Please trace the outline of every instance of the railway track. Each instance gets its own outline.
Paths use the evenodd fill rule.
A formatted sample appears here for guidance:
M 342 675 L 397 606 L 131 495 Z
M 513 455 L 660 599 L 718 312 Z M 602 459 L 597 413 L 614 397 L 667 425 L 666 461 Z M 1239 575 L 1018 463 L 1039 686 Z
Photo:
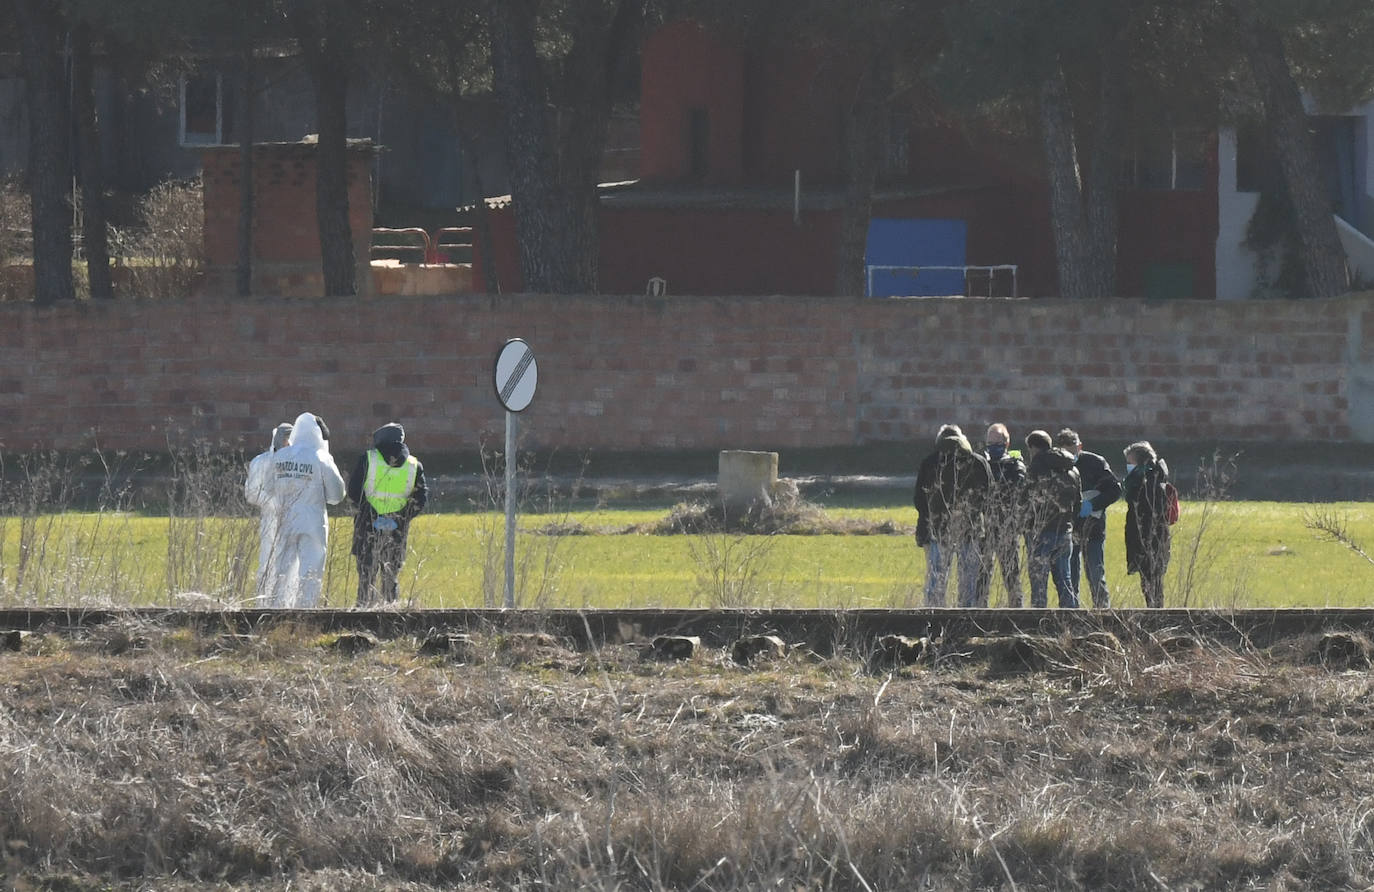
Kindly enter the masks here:
M 744 636 L 773 635 L 823 654 L 843 645 L 864 644 L 887 634 L 953 640 L 984 636 L 1079 634 L 1104 630 L 1123 638 L 1183 634 L 1224 645 L 1265 647 L 1283 639 L 1333 632 L 1362 632 L 1374 637 L 1374 609 L 1314 609 L 1306 608 L 1217 610 L 1183 609 L 1144 610 L 924 609 L 441 609 L 426 610 L 280 609 L 217 610 L 164 608 L 96 608 L 52 607 L 0 609 L 0 631 L 51 632 L 78 635 L 108 624 L 147 624 L 217 633 L 251 634 L 284 625 L 321 632 L 365 632 L 383 639 L 449 633 L 504 634 L 535 631 L 550 634 L 580 650 L 668 635 L 695 636 L 707 647 L 724 647 Z

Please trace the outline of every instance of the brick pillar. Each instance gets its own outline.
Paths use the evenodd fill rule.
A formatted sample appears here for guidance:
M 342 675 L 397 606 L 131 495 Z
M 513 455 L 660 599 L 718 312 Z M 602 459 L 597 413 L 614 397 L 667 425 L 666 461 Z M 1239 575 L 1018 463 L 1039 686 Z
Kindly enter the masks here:
M 317 144 L 312 142 L 264 143 L 254 145 L 254 186 L 255 192 L 253 289 L 255 294 L 290 296 L 322 296 L 323 282 L 316 210 Z M 239 215 L 240 149 L 236 145 L 206 147 L 202 154 L 204 209 L 204 240 L 207 269 L 204 291 L 219 295 L 233 294 L 237 256 L 237 227 Z M 356 281 L 360 295 L 370 293 L 372 286 L 369 261 L 372 220 L 371 164 L 378 149 L 368 140 L 349 140 L 348 174 L 350 223 L 357 266 Z

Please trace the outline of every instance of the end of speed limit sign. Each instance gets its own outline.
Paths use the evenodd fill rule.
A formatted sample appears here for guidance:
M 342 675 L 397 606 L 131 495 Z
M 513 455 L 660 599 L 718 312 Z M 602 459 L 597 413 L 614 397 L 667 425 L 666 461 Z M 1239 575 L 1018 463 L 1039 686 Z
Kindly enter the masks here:
M 506 342 L 499 351 L 495 362 L 494 387 L 499 400 L 507 411 L 519 413 L 529 406 L 535 393 L 537 382 L 537 364 L 532 350 L 523 339 L 515 338 Z

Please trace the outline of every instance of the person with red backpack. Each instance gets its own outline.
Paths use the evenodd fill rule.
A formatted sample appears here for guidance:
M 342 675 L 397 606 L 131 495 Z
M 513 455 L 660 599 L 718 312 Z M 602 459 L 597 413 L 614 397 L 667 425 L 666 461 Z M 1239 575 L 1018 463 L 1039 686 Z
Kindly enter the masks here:
M 1148 441 L 1138 441 L 1124 450 L 1127 474 L 1122 483 L 1123 497 L 1128 507 L 1125 528 L 1127 574 L 1139 573 L 1146 607 L 1163 608 L 1164 579 L 1170 558 L 1171 542 L 1170 525 L 1177 520 L 1177 495 L 1169 476 L 1168 464 L 1159 457 Z

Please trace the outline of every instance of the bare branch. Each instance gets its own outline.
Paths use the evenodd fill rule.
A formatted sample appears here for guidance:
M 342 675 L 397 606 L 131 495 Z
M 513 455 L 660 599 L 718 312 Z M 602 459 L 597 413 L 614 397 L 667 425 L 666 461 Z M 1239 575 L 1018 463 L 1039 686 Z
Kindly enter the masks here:
M 1333 509 L 1325 507 L 1317 507 L 1304 512 L 1303 521 L 1305 527 L 1317 534 L 1318 538 L 1340 543 L 1373 565 L 1374 560 L 1361 545 L 1350 536 L 1345 515 L 1338 513 Z

